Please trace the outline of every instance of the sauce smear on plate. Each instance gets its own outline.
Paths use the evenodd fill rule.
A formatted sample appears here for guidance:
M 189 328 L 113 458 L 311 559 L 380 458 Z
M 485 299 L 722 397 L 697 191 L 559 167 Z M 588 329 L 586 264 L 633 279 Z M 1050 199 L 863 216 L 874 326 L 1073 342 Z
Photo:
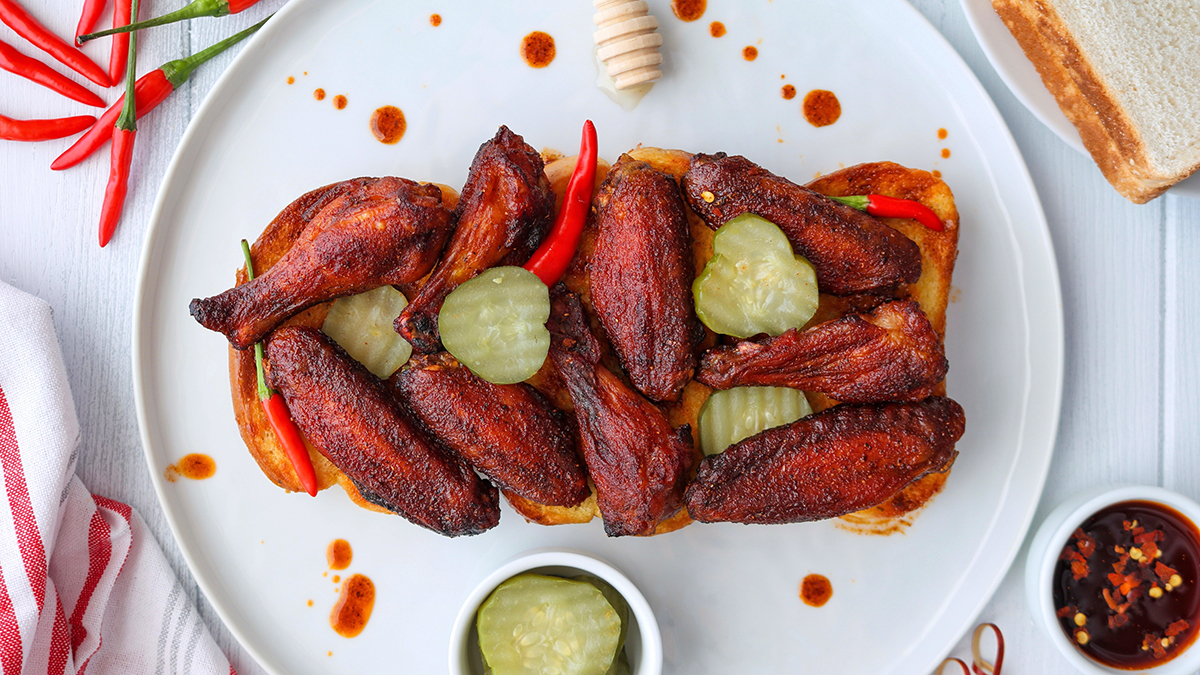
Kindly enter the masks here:
M 198 453 L 193 453 L 184 456 L 174 464 L 169 465 L 164 473 L 165 479 L 170 482 L 175 482 L 179 476 L 194 480 L 201 480 L 209 478 L 215 474 L 215 461 L 207 455 Z
M 830 581 L 822 575 L 816 574 L 809 574 L 802 580 L 800 591 L 800 597 L 805 604 L 814 607 L 820 607 L 827 603 L 832 595 L 832 586 Z
M 706 0 L 672 0 L 671 7 L 674 14 L 681 20 L 689 22 L 698 20 L 702 17 L 706 10 Z
M 395 144 L 403 137 L 406 130 L 406 120 L 402 110 L 394 106 L 383 106 L 374 111 L 370 119 L 370 128 L 376 139 L 385 144 Z
M 806 120 L 814 126 L 821 127 L 833 124 L 840 118 L 841 110 L 840 103 L 837 97 L 833 92 L 826 90 L 812 90 L 806 96 L 803 103 L 803 110 Z
M 338 600 L 334 606 L 330 616 L 330 626 L 340 635 L 348 638 L 358 636 L 368 623 L 373 607 L 375 596 L 375 588 L 373 583 L 367 576 L 355 574 L 345 580 Z
M 534 68 L 542 68 L 547 66 L 555 59 L 556 52 L 553 37 L 546 33 L 539 31 L 534 31 L 524 37 L 521 46 L 521 55 L 528 65 Z
M 352 558 L 352 549 L 349 543 L 343 539 L 337 539 L 330 543 L 327 549 L 327 559 L 330 569 L 335 570 L 344 570 L 351 564 Z

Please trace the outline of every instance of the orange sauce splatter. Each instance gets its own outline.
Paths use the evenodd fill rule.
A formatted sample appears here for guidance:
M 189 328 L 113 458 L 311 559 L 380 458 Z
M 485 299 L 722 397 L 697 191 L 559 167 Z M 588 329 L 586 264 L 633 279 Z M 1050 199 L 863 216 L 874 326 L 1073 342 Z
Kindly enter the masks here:
M 948 131 L 944 128 L 940 128 L 937 133 L 938 139 L 946 139 L 948 135 Z
M 321 88 L 316 88 L 313 93 L 314 98 L 319 101 L 324 100 L 326 94 L 325 90 Z
M 435 13 L 430 15 L 429 20 L 431 26 L 436 27 L 440 26 L 442 22 L 442 18 L 439 14 Z
M 341 579 L 340 575 L 334 575 L 332 581 L 335 583 L 339 583 Z
M 383 106 L 374 111 L 370 119 L 370 129 L 376 139 L 385 144 L 395 144 L 403 137 L 406 130 L 406 120 L 402 110 L 393 106 Z
M 205 454 L 193 453 L 184 456 L 174 464 L 169 465 L 164 472 L 164 478 L 170 482 L 175 482 L 179 476 L 195 480 L 201 480 L 209 478 L 214 475 L 216 467 L 213 459 Z
M 743 58 L 747 61 L 752 61 L 756 59 L 758 55 L 758 51 L 756 47 L 752 46 L 746 46 L 742 52 Z
M 307 600 L 307 606 L 312 607 L 313 605 L 314 604 L 312 599 L 308 599 L 310 600 Z
M 715 38 L 723 37 L 726 33 L 726 28 L 722 22 L 715 21 L 710 24 L 709 29 L 710 35 Z
M 698 20 L 702 17 L 706 10 L 706 0 L 672 0 L 671 5 L 672 10 L 675 16 L 681 20 L 689 22 Z
M 951 155 L 951 151 L 947 148 L 943 148 L 941 151 L 941 157 L 944 159 L 948 159 Z
M 346 96 L 342 95 L 335 96 L 333 101 L 335 108 L 340 110 L 345 108 L 348 102 Z
M 840 102 L 833 92 L 825 90 L 812 90 L 806 96 L 803 103 L 803 110 L 806 120 L 814 126 L 819 127 L 831 125 L 839 119 L 841 112 Z
M 528 65 L 534 68 L 542 68 L 547 66 L 555 59 L 556 52 L 553 37 L 546 33 L 539 31 L 534 31 L 524 37 L 521 46 L 521 55 Z
M 289 76 L 286 81 L 288 85 L 294 84 L 295 80 L 295 78 L 291 76 Z
M 327 559 L 330 569 L 337 570 L 345 570 L 350 564 L 353 557 L 352 549 L 349 543 L 343 539 L 336 539 L 327 546 Z
M 340 596 L 333 608 L 330 617 L 330 626 L 340 635 L 348 638 L 358 636 L 368 623 L 373 607 L 375 596 L 375 588 L 373 583 L 367 576 L 356 574 L 347 579 Z
M 936 178 L 937 178 L 941 179 L 942 175 L 940 171 L 936 169 L 932 171 L 932 175 Z
M 832 586 L 830 582 L 826 577 L 816 574 L 810 574 L 803 579 L 800 589 L 800 597 L 805 604 L 814 607 L 820 607 L 827 603 L 832 595 Z
M 781 95 L 784 99 L 789 100 L 793 99 L 796 94 L 796 88 L 792 85 L 789 84 L 782 87 L 781 91 Z

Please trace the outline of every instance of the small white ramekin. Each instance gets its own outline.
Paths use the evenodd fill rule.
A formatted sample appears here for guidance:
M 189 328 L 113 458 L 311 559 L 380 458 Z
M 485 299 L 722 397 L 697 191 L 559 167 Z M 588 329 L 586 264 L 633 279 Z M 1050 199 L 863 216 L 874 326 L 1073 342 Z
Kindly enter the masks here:
M 630 580 L 609 564 L 587 554 L 561 549 L 543 549 L 522 554 L 503 565 L 483 579 L 466 599 L 456 619 L 451 633 L 449 647 L 449 675 L 482 675 L 484 667 L 477 646 L 478 638 L 475 619 L 478 608 L 497 586 L 511 577 L 527 572 L 568 577 L 584 574 L 591 574 L 607 581 L 623 596 L 630 608 L 630 620 L 625 647 L 634 675 L 661 675 L 663 654 L 660 630 L 652 610 L 642 594 Z
M 1040 626 L 1066 659 L 1079 671 L 1088 675 L 1127 675 L 1131 672 L 1148 673 L 1155 675 L 1191 675 L 1200 670 L 1200 650 L 1194 642 L 1183 653 L 1160 665 L 1137 671 L 1113 669 L 1090 659 L 1080 651 L 1062 629 L 1057 618 L 1053 598 L 1053 575 L 1060 554 L 1074 530 L 1095 513 L 1114 504 L 1127 501 L 1145 501 L 1159 503 L 1175 509 L 1194 523 L 1200 523 L 1200 505 L 1181 495 L 1156 486 L 1108 485 L 1089 489 L 1075 495 L 1056 508 L 1041 524 L 1031 544 L 1025 567 L 1026 603 L 1035 623 Z

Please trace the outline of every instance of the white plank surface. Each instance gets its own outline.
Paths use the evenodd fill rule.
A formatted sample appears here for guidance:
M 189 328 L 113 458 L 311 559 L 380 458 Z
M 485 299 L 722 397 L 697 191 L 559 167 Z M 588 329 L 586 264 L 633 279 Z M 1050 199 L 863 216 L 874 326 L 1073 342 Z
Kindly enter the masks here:
M 1200 202 L 1168 196 L 1143 207 L 1131 205 L 1113 192 L 1090 161 L 1074 152 L 1038 123 L 1005 88 L 980 51 L 955 0 L 914 0 L 914 4 L 952 43 L 987 88 L 1011 128 L 1037 184 L 1051 228 L 1062 275 L 1067 335 L 1066 383 L 1058 447 L 1037 519 L 1075 491 L 1104 481 L 1158 484 L 1200 498 L 1200 284 Z M 51 302 L 82 427 L 79 473 L 92 491 L 132 504 L 145 518 L 216 638 L 241 674 L 262 672 L 229 635 L 191 581 L 153 493 L 138 439 L 131 384 L 130 333 L 136 266 L 156 190 L 185 126 L 231 57 L 231 52 L 204 66 L 160 108 L 141 122 L 131 190 L 121 228 L 107 249 L 96 247 L 96 220 L 107 172 L 107 150 L 69 172 L 53 173 L 46 167 L 70 141 L 35 144 L 0 143 L 0 279 Z M 1001 625 L 1009 643 L 1005 673 L 1033 675 L 1072 671 L 1028 617 L 1020 584 L 1022 556 L 980 619 Z M 283 0 L 266 0 L 243 15 L 220 19 L 200 19 L 155 31 L 142 45 L 139 72 L 201 49 L 281 7 Z M 0 72 L 1 113 L 15 117 L 48 117 L 78 114 L 81 106 L 61 99 L 24 80 Z M 25 0 L 29 9 L 60 35 L 73 33 L 78 3 Z M 148 0 L 142 15 L 159 14 L 177 6 Z M 107 62 L 107 44 L 86 49 L 99 63 Z M 0 38 L 26 49 L 21 40 L 0 25 Z M 111 102 L 119 92 L 115 88 L 102 95 Z M 970 653 L 965 640 L 955 652 Z

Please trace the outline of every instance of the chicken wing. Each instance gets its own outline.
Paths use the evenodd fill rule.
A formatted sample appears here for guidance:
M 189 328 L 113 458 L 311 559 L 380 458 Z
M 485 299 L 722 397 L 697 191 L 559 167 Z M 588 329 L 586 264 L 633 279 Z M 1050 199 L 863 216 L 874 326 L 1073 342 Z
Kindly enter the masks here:
M 482 145 L 475 156 L 456 210 L 457 224 L 440 264 L 418 294 L 395 321 L 395 329 L 420 353 L 431 353 L 441 348 L 437 319 L 444 298 L 459 285 L 495 265 L 519 265 L 524 263 L 540 244 L 554 217 L 555 197 L 545 173 L 540 155 L 506 127 L 502 125 L 495 137 Z
M 942 469 L 955 457 L 954 445 L 964 432 L 965 419 L 961 406 L 948 398 L 932 397 L 920 402 L 859 405 L 843 404 L 784 426 L 768 429 L 702 461 L 696 477 L 687 489 L 686 504 L 689 514 L 698 521 L 773 524 L 811 521 L 841 516 L 879 504 L 919 478 Z
M 608 536 L 652 535 L 657 525 L 679 511 L 686 481 L 693 462 L 690 428 L 686 425 L 674 431 L 661 411 L 600 364 L 600 349 L 578 297 L 559 283 L 552 292 L 552 311 L 548 324 L 552 337 L 550 355 L 559 371 L 572 400 L 581 435 L 583 455 L 597 493 L 597 501 Z
M 695 314 L 691 291 L 693 268 L 687 218 L 676 180 L 624 154 L 609 172 L 592 205 L 598 233 L 590 263 L 591 303 L 633 385 L 653 401 L 677 401 L 696 364 L 695 349 L 704 332 Z
M 590 494 L 586 473 L 577 452 L 577 435 L 564 414 L 552 406 L 547 399 L 527 384 L 495 385 L 475 376 L 448 353 L 443 352 L 434 355 L 416 356 L 389 380 L 390 387 L 434 435 L 487 476 L 500 488 L 541 504 L 575 507 Z
M 888 292 L 899 284 L 916 282 L 921 275 L 921 256 L 917 244 L 879 220 L 773 174 L 743 157 L 718 153 L 714 155 L 695 154 L 681 184 L 688 203 L 714 230 L 736 216 L 749 212 L 775 223 L 786 234 L 795 252 L 807 258 L 814 267 L 820 291 L 836 295 Z
M 281 392 L 298 427 L 317 450 L 348 476 L 367 500 L 399 514 L 412 522 L 447 536 L 478 534 L 496 525 L 499 520 L 499 497 L 496 488 L 479 478 L 465 462 L 428 438 L 407 410 L 387 392 L 384 384 L 344 354 L 334 343 L 314 328 L 284 327 L 272 333 L 266 347 L 271 385 Z
M 794 328 L 780 335 L 757 342 L 744 341 L 735 345 L 711 349 L 702 356 L 696 380 L 717 390 L 741 386 L 780 386 L 824 393 L 840 402 L 855 403 L 925 399 L 946 375 L 948 362 L 934 328 L 916 303 L 911 301 L 894 301 L 882 305 L 869 314 L 852 314 L 802 331 Z
M 433 267 L 452 227 L 451 214 L 442 204 L 442 191 L 434 185 L 420 185 L 402 178 L 386 177 L 373 180 L 361 190 L 351 190 L 326 204 L 305 228 L 285 255 L 269 270 L 252 281 L 209 298 L 192 300 L 189 308 L 193 317 L 206 328 L 225 334 L 234 348 L 247 349 L 295 313 L 324 301 L 369 290 L 387 284 L 405 284 L 421 278 Z

